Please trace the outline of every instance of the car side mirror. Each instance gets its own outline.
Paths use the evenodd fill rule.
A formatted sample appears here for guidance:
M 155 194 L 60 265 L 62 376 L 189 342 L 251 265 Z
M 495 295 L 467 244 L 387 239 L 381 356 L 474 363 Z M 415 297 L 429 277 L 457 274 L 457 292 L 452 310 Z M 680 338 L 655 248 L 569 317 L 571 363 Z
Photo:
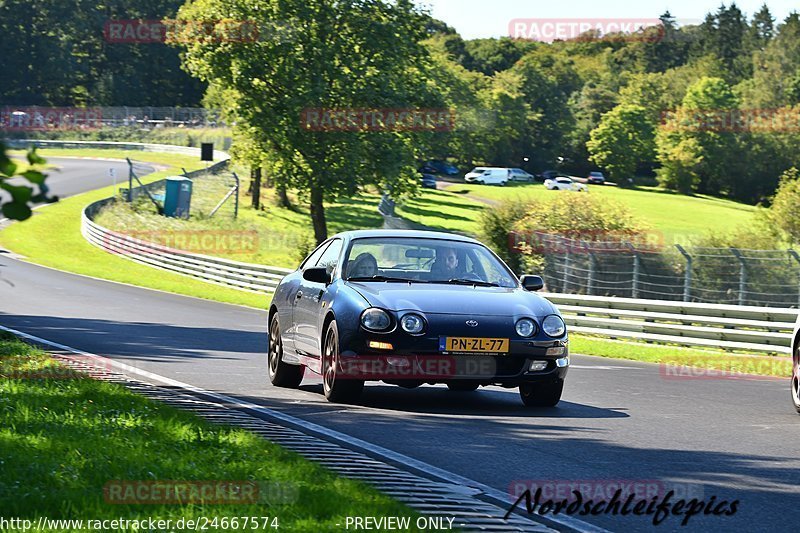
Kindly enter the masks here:
M 535 275 L 522 275 L 520 280 L 525 290 L 530 291 L 536 291 L 541 290 L 544 286 L 544 282 L 541 276 Z
M 329 274 L 327 267 L 311 267 L 313 268 L 308 268 L 303 271 L 303 279 L 310 282 L 319 283 L 327 285 L 331 283 L 331 274 Z

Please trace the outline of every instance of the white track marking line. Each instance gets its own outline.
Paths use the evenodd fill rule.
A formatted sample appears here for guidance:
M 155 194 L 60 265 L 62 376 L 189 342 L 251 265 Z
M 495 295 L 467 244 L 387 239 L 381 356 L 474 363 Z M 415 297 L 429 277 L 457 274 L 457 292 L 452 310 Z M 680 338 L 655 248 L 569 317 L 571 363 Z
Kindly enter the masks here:
M 510 506 L 508 494 L 489 486 L 388 449 L 331 429 L 259 405 L 207 390 L 163 376 L 111 359 L 77 349 L 0 325 L 1 330 L 26 339 L 95 360 L 98 364 L 107 368 L 109 364 L 114 368 L 160 382 L 168 385 L 213 398 L 231 406 L 250 410 L 327 437 L 333 440 L 364 450 L 442 481 L 459 486 L 477 489 L 501 506 Z M 604 529 L 571 517 L 549 515 L 540 519 L 589 533 L 611 533 Z

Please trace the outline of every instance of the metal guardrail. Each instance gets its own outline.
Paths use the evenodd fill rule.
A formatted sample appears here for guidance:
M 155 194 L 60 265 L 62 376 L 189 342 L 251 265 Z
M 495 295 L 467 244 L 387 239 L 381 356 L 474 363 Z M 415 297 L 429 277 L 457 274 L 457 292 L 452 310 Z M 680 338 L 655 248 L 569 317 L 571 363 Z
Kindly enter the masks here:
M 541 293 L 558 306 L 571 332 L 627 339 L 633 338 L 652 342 L 787 354 L 791 354 L 792 331 L 798 316 L 798 309 L 696 303 L 549 293 Z
M 40 148 L 70 148 L 74 149 L 89 148 L 126 150 L 134 150 L 150 152 L 173 153 L 186 155 L 199 156 L 201 152 L 199 147 L 190 147 L 174 145 L 139 143 L 100 141 L 73 141 L 23 139 L 19 140 L 10 139 L 5 141 L 8 147 L 15 149 L 23 149 L 33 146 Z M 222 151 L 214 150 L 213 156 L 215 161 L 229 159 L 229 155 Z
M 82 217 L 82 234 L 88 242 L 110 253 L 153 267 L 201 279 L 208 282 L 256 293 L 272 292 L 283 277 L 292 270 L 287 269 L 240 262 L 222 258 L 192 253 L 137 239 L 125 234 L 109 230 L 92 221 L 88 213 L 95 204 L 91 204 L 84 211 Z
M 793 326 L 798 316 L 799 309 L 718 304 L 550 293 L 540 293 L 559 307 L 571 332 L 689 346 L 700 346 L 784 354 L 791 354 Z M 208 282 L 257 293 L 272 292 L 282 278 L 293 270 L 241 262 L 183 251 L 148 242 L 106 229 L 92 220 L 98 209 L 114 199 L 108 198 L 86 206 L 82 215 L 82 234 L 90 243 L 107 251 L 146 265 L 201 279 Z

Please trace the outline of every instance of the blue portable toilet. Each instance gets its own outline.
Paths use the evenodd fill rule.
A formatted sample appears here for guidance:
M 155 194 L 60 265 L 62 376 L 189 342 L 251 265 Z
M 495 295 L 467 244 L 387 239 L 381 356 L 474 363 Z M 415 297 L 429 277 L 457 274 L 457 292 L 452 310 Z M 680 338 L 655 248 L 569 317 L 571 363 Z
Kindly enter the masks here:
M 174 176 L 166 178 L 166 189 L 165 193 L 163 214 L 168 217 L 189 218 L 193 183 L 192 180 L 183 176 Z

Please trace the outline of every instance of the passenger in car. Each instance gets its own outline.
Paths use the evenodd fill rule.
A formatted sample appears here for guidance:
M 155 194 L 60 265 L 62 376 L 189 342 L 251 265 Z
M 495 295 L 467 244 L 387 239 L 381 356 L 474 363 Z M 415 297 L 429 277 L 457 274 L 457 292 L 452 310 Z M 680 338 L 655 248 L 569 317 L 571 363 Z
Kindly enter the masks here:
M 348 269 L 348 278 L 355 277 L 365 277 L 367 278 L 375 276 L 379 274 L 378 264 L 376 258 L 371 254 L 366 252 L 357 256 L 354 260 L 350 262 Z

